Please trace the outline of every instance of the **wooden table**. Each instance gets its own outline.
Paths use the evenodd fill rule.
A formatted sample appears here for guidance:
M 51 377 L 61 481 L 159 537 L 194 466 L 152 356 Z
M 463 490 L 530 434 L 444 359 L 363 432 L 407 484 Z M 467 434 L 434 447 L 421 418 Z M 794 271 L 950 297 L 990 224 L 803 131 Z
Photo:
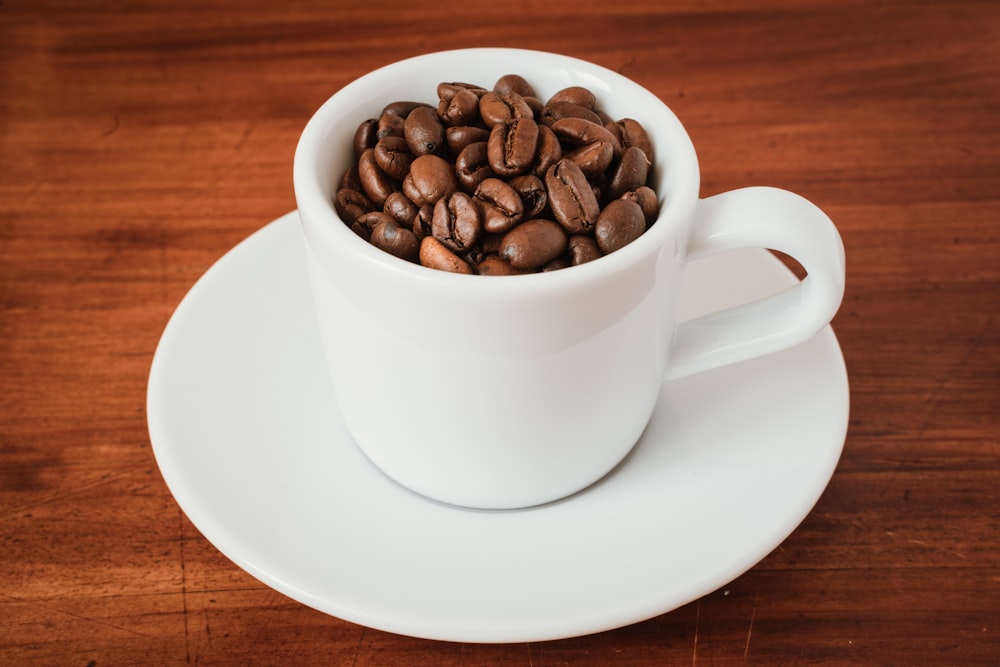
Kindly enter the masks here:
M 572 11 L 557 3 L 355 3 L 200 0 L 83 3 L 66 0 L 4 0 L 0 8 L 0 576 L 0 661 L 5 664 L 90 665 L 155 664 L 537 665 L 796 664 L 955 665 L 1000 663 L 1000 541 L 998 530 L 1000 463 L 1000 5 L 994 2 L 847 2 L 579 2 Z M 429 50 L 497 44 L 563 52 L 619 70 L 660 95 L 687 125 L 701 156 L 704 196 L 747 185 L 775 184 L 803 194 L 829 212 L 843 234 L 848 258 L 848 291 L 835 323 L 851 382 L 851 415 L 843 457 L 823 497 L 797 531 L 753 569 L 697 601 L 642 623 L 590 636 L 531 644 L 485 645 L 426 641 L 369 629 L 316 612 L 264 586 L 228 561 L 193 527 L 171 496 L 154 461 L 146 426 L 145 391 L 152 354 L 169 316 L 196 279 L 222 254 L 263 225 L 292 209 L 291 160 L 297 136 L 312 111 L 336 89 L 376 66 Z

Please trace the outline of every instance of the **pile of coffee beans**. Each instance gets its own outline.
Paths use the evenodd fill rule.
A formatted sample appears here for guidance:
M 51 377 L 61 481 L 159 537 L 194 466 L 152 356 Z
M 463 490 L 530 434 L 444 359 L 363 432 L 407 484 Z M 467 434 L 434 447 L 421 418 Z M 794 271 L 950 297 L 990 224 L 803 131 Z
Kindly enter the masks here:
M 511 73 L 500 78 L 490 90 L 468 83 L 440 83 L 437 87 L 438 105 L 409 101 L 391 102 L 378 117 L 363 121 L 355 132 L 353 147 L 357 161 L 342 175 L 334 200 L 336 212 L 358 235 L 381 249 L 403 259 L 436 269 L 469 274 L 506 275 L 554 270 L 594 260 L 635 240 L 654 222 L 658 208 L 657 193 L 648 185 L 655 154 L 643 125 L 630 118 L 615 120 L 598 109 L 596 97 L 589 89 L 576 86 L 560 90 L 543 103 L 524 77 Z

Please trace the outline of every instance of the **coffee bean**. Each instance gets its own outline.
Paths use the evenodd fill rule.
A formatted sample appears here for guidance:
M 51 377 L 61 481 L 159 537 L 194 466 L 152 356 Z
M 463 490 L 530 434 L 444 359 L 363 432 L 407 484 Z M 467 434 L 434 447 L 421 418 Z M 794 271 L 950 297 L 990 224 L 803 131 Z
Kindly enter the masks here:
M 539 216 L 545 209 L 548 203 L 548 199 L 545 185 L 541 178 L 532 174 L 527 174 L 508 180 L 509 184 L 518 194 L 522 202 L 523 218 L 530 218 Z
M 383 211 L 403 226 L 412 228 L 413 221 L 418 212 L 418 207 L 401 192 L 397 191 L 389 195 L 383 204 Z
M 359 125 L 354 135 L 353 146 L 355 156 L 359 157 L 366 149 L 374 147 L 377 140 L 378 120 L 373 118 L 364 121 Z
M 636 202 L 623 199 L 616 199 L 608 204 L 601 213 L 595 226 L 595 239 L 600 250 L 605 254 L 609 254 L 621 248 L 640 237 L 645 230 L 645 220 L 642 210 Z
M 452 155 L 458 155 L 465 148 L 472 143 L 487 142 L 490 134 L 490 130 L 482 127 L 474 126 L 453 126 L 446 128 L 445 132 L 446 142 L 449 150 Z
M 515 74 L 508 74 L 499 78 L 493 87 L 493 91 L 501 95 L 510 94 L 516 94 L 524 98 L 538 98 L 531 84 L 522 76 Z
M 540 116 L 542 124 L 551 125 L 558 120 L 565 118 L 580 118 L 597 123 L 601 123 L 601 118 L 593 111 L 581 105 L 570 102 L 547 102 L 543 108 Z
M 379 222 L 372 228 L 370 242 L 377 247 L 401 259 L 412 262 L 417 261 L 419 245 L 416 237 L 411 230 L 400 226 L 395 220 L 386 215 L 386 219 Z
M 592 236 L 576 234 L 571 236 L 568 242 L 569 254 L 572 265 L 579 265 L 600 258 L 603 254 L 597 244 L 596 240 Z
M 470 144 L 459 153 L 455 163 L 455 170 L 458 181 L 464 190 L 468 192 L 474 192 L 477 186 L 485 179 L 492 177 L 494 173 L 489 162 L 487 141 Z
M 393 115 L 404 119 L 415 109 L 423 107 L 429 107 L 430 105 L 424 102 L 416 101 L 410 101 L 403 100 L 390 103 L 384 107 L 380 115 Z
M 449 100 L 441 99 L 438 106 L 438 115 L 445 124 L 451 126 L 467 126 L 472 125 L 479 120 L 479 97 L 472 91 L 468 89 L 460 89 Z
M 487 178 L 480 183 L 475 192 L 475 198 L 478 202 L 483 215 L 482 225 L 485 231 L 492 233 L 504 233 L 508 231 L 521 221 L 524 215 L 524 204 L 518 191 L 508 183 L 496 178 Z
M 379 206 L 383 204 L 388 195 L 395 190 L 391 177 L 382 170 L 378 165 L 374 155 L 374 149 L 366 149 L 359 158 L 358 167 L 360 181 L 364 192 L 372 202 Z
M 560 141 L 579 147 L 587 146 L 597 143 L 606 143 L 610 145 L 616 158 L 621 155 L 622 149 L 619 139 L 602 124 L 581 118 L 564 118 L 556 121 L 550 126 Z
M 565 102 L 578 105 L 590 110 L 594 110 L 596 106 L 596 98 L 593 92 L 584 87 L 578 86 L 571 86 L 562 89 L 554 93 L 549 99 L 549 103 L 558 103 Z
M 435 109 L 430 107 L 419 107 L 412 110 L 406 118 L 404 124 L 404 136 L 411 152 L 416 156 L 436 154 L 442 150 L 444 143 L 444 127 Z
M 354 232 L 366 240 L 371 241 L 374 230 L 378 225 L 384 222 L 395 223 L 390 216 L 380 211 L 374 211 L 365 213 L 356 218 L 351 227 Z
M 505 177 L 515 176 L 528 172 L 533 165 L 538 141 L 538 126 L 532 118 L 519 117 L 494 125 L 488 143 L 488 154 L 490 166 L 496 174 Z
M 549 204 L 557 221 L 570 233 L 591 232 L 600 212 L 598 201 L 590 184 L 579 166 L 565 157 L 547 171 L 545 181 L 548 192 Z
M 536 152 L 536 163 L 532 170 L 535 175 L 542 177 L 550 167 L 559 161 L 563 156 L 563 150 L 558 138 L 550 127 L 543 125 L 538 125 L 538 144 Z
M 334 200 L 334 207 L 338 215 L 346 224 L 351 225 L 360 215 L 375 210 L 375 204 L 360 190 L 349 188 L 342 188 L 337 191 Z
M 431 230 L 433 236 L 452 251 L 459 252 L 465 251 L 474 247 L 478 241 L 483 229 L 480 210 L 473 198 L 462 192 L 455 192 L 438 200 L 434 207 Z
M 426 236 L 421 241 L 418 255 L 420 264 L 426 267 L 457 273 L 472 274 L 472 267 L 452 252 L 433 236 Z
M 456 191 L 458 186 L 456 177 L 453 167 L 441 157 L 433 155 L 423 155 L 414 159 L 411 165 L 410 173 L 404 181 L 410 180 L 414 197 L 404 189 L 404 193 L 418 206 L 426 203 L 434 204 L 440 199 Z
M 399 115 L 388 113 L 383 113 L 378 119 L 376 133 L 376 141 L 387 136 L 394 136 L 403 137 L 404 133 L 405 119 Z
M 458 92 L 462 90 L 469 90 L 480 97 L 487 92 L 487 90 L 475 84 L 460 82 L 440 82 L 436 88 L 436 93 L 439 99 L 449 100 Z
M 499 276 L 515 275 L 525 273 L 525 271 L 516 269 L 507 261 L 496 255 L 489 255 L 476 264 L 476 273 L 480 275 Z
M 499 255 L 517 269 L 537 269 L 558 257 L 567 249 L 567 235 L 559 224 L 551 220 L 536 218 L 522 223 L 507 233 L 501 241 Z
M 659 210 L 659 204 L 658 199 L 654 190 L 647 186 L 642 186 L 633 191 L 623 194 L 621 198 L 634 201 L 639 205 L 643 212 L 647 228 L 656 220 Z
M 643 126 L 636 120 L 629 118 L 620 119 L 616 124 L 619 129 L 619 136 L 623 147 L 635 146 L 641 149 L 646 155 L 648 161 L 652 164 L 654 161 L 654 151 L 651 139 Z
M 629 146 L 624 152 L 610 180 L 608 196 L 612 198 L 618 198 L 627 192 L 634 191 L 646 183 L 650 164 L 644 151 L 636 146 Z
M 403 137 L 388 136 L 379 140 L 374 149 L 374 159 L 381 170 L 393 179 L 401 181 L 410 170 L 410 166 L 414 157 L 410 151 L 407 141 Z
M 499 124 L 521 118 L 533 118 L 534 113 L 523 97 L 517 94 L 501 94 L 491 91 L 484 94 L 479 101 L 479 115 L 486 126 L 492 128 Z

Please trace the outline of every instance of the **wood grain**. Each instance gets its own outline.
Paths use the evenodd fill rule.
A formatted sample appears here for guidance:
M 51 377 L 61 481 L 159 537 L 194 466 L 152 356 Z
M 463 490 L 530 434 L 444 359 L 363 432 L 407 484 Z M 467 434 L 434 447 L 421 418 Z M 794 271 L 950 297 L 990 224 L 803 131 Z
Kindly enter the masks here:
M 339 2 L 3 0 L 0 9 L 0 506 L 0 657 L 5 664 L 625 665 L 719 664 L 990 665 L 1000 664 L 1000 543 L 997 494 L 1000 470 L 1000 4 L 987 1 L 652 2 L 608 3 Z M 336 89 L 370 69 L 425 51 L 478 45 L 538 48 L 582 57 L 624 73 L 662 97 L 686 123 L 699 151 L 704 196 L 752 184 L 778 185 L 800 193 L 826 209 L 843 233 L 848 259 L 848 293 L 834 324 L 851 377 L 851 418 L 843 458 L 825 494 L 803 524 L 759 565 L 718 591 L 662 616 L 611 632 L 554 642 L 493 646 L 424 641 L 367 629 L 315 612 L 263 586 L 227 560 L 193 528 L 169 494 L 150 452 L 143 401 L 151 356 L 168 317 L 192 284 L 225 250 L 293 207 L 291 159 L 298 133 L 313 110 Z

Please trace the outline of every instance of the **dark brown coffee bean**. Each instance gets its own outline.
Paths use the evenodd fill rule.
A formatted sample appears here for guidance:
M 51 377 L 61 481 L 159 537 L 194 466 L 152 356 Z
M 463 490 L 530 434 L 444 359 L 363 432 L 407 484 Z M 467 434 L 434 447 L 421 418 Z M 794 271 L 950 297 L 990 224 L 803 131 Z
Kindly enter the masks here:
M 612 198 L 618 198 L 627 193 L 645 185 L 648 177 L 648 171 L 650 164 L 644 151 L 636 146 L 629 146 L 624 152 L 610 180 L 608 196 Z
M 471 144 L 467 146 L 458 154 L 455 164 L 456 176 L 461 187 L 467 192 L 474 192 L 477 186 L 484 180 L 493 176 L 494 172 L 490 166 L 488 154 L 488 145 L 485 141 Z
M 479 97 L 469 89 L 462 89 L 448 100 L 441 99 L 438 106 L 438 115 L 446 126 L 461 126 L 472 125 L 479 120 Z
M 479 100 L 479 113 L 482 120 L 487 127 L 492 128 L 499 124 L 520 118 L 533 118 L 534 113 L 522 96 L 515 94 L 499 94 L 491 91 L 484 94 Z
M 421 239 L 419 250 L 419 263 L 425 267 L 457 273 L 473 274 L 471 267 L 434 237 L 429 235 Z
M 480 243 L 482 252 L 486 255 L 495 255 L 499 253 L 500 245 L 502 241 L 504 234 L 484 233 Z
M 614 156 L 614 150 L 610 143 L 603 141 L 599 141 L 577 148 L 564 156 L 578 165 L 587 177 L 592 179 L 603 173 L 610 165 Z M 597 198 L 601 198 L 599 192 Z
M 579 147 L 586 146 L 601 142 L 607 142 L 612 148 L 614 157 L 619 156 L 622 151 L 621 144 L 614 134 L 601 124 L 580 118 L 564 118 L 556 121 L 550 126 L 560 141 Z
M 407 101 L 403 100 L 390 103 L 383 108 L 382 115 L 394 115 L 405 119 L 414 109 L 431 106 L 425 102 L 415 101 Z
M 383 204 L 383 212 L 389 215 L 402 226 L 412 228 L 412 223 L 418 212 L 418 207 L 401 192 L 397 191 L 389 195 Z
M 550 272 L 570 267 L 572 265 L 569 259 L 564 256 L 559 256 L 542 266 L 538 271 L 545 272 Z
M 616 124 L 619 128 L 619 136 L 623 147 L 635 146 L 643 150 L 651 165 L 655 162 L 653 145 L 644 127 L 636 120 L 629 118 L 618 120 Z
M 488 144 L 489 163 L 495 173 L 503 177 L 511 177 L 526 173 L 533 166 L 539 133 L 538 126 L 532 118 L 520 117 L 493 126 Z
M 377 141 L 378 119 L 372 118 L 364 121 L 359 125 L 355 133 L 353 141 L 353 145 L 355 156 L 359 157 L 366 149 L 374 147 Z
M 594 110 L 596 106 L 596 98 L 593 92 L 585 87 L 577 86 L 571 86 L 562 89 L 553 94 L 549 99 L 549 103 L 557 102 L 566 102 L 578 105 L 590 110 Z
M 623 199 L 617 199 L 610 202 L 601 213 L 595 226 L 595 239 L 600 250 L 605 254 L 616 251 L 635 240 L 645 231 L 645 219 L 642 211 L 637 203 Z
M 524 98 L 533 97 L 537 97 L 533 87 L 524 77 L 516 74 L 509 74 L 501 77 L 497 80 L 492 90 L 500 95 L 511 94 L 516 94 Z
M 482 223 L 480 210 L 472 197 L 462 192 L 456 192 L 438 200 L 434 207 L 431 230 L 432 235 L 453 251 L 462 252 L 472 248 L 478 241 L 482 232 Z
M 388 218 L 376 224 L 372 230 L 370 242 L 377 247 L 403 260 L 414 262 L 418 260 L 419 242 L 411 230 L 400 226 L 395 220 L 386 216 Z
M 371 241 L 374 230 L 378 225 L 384 222 L 394 222 L 390 216 L 380 211 L 373 211 L 361 215 L 352 223 L 351 228 L 354 232 L 367 241 Z
M 414 159 L 411 165 L 410 173 L 404 181 L 404 192 L 413 202 L 419 206 L 426 203 L 434 204 L 440 199 L 449 195 L 457 190 L 458 185 L 453 166 L 440 157 L 433 155 L 423 155 Z M 407 192 L 406 181 L 412 185 L 411 191 Z
M 548 198 L 544 183 L 541 178 L 532 174 L 528 174 L 512 178 L 508 183 L 518 194 L 521 199 L 524 212 L 522 217 L 527 218 L 536 217 L 545 210 L 548 203 Z
M 342 189 L 361 190 L 362 186 L 356 165 L 351 165 L 343 174 L 338 184 L 338 190 Z
M 380 139 L 374 148 L 374 158 L 380 169 L 396 181 L 401 181 L 409 171 L 412 161 L 414 157 L 410 151 L 407 141 L 403 137 L 390 136 Z
M 647 186 L 642 186 L 631 192 L 625 193 L 621 198 L 634 201 L 639 205 L 643 212 L 647 228 L 655 222 L 659 212 L 659 204 L 657 196 L 654 190 Z
M 576 234 L 570 237 L 568 242 L 569 254 L 572 265 L 579 265 L 600 258 L 603 254 L 597 244 L 596 240 L 592 236 Z
M 532 170 L 535 175 L 542 177 L 550 167 L 559 161 L 563 156 L 563 150 L 559 140 L 551 128 L 545 125 L 538 125 L 538 144 L 536 154 L 536 162 Z
M 401 116 L 384 112 L 378 119 L 376 135 L 376 141 L 387 136 L 393 136 L 404 137 L 405 119 Z
M 469 90 L 474 93 L 479 97 L 488 92 L 485 88 L 475 84 L 460 82 L 440 82 L 436 88 L 436 93 L 439 99 L 450 100 L 455 94 L 461 90 Z
M 446 143 L 451 154 L 457 156 L 465 148 L 472 143 L 487 142 L 490 134 L 490 130 L 482 127 L 474 126 L 454 126 L 446 128 L 445 135 L 446 139 Z
M 444 127 L 435 109 L 430 107 L 417 107 L 406 117 L 404 125 L 404 136 L 411 151 L 415 155 L 433 155 L 442 151 L 444 144 Z
M 418 240 L 422 240 L 426 236 L 430 236 L 432 224 L 434 205 L 430 204 L 424 204 L 418 208 L 417 215 L 414 217 L 411 228 L 414 234 Z
M 551 220 L 536 218 L 522 223 L 507 233 L 502 239 L 499 251 L 500 257 L 506 260 L 516 269 L 537 269 L 558 257 L 567 249 L 567 235 L 559 224 Z
M 484 231 L 492 233 L 504 233 L 510 230 L 522 220 L 524 215 L 524 204 L 517 190 L 505 181 L 495 178 L 487 178 L 480 183 L 475 192 L 475 197 L 482 211 L 482 223 Z
M 491 255 L 486 257 L 477 264 L 475 268 L 477 274 L 481 275 L 496 276 L 516 275 L 525 273 L 525 271 L 516 269 L 508 262 L 500 257 L 495 255 Z
M 580 105 L 569 102 L 557 102 L 547 102 L 542 110 L 540 117 L 542 124 L 551 125 L 558 120 L 565 118 L 580 118 L 597 123 L 601 123 L 601 119 L 595 112 Z
M 396 189 L 390 176 L 379 167 L 374 156 L 374 149 L 366 149 L 359 159 L 358 166 L 359 176 L 364 192 L 373 203 L 380 207 L 388 196 Z
M 376 209 L 375 205 L 362 191 L 349 188 L 342 188 L 337 191 L 334 200 L 334 208 L 338 215 L 346 224 L 350 225 L 360 216 Z
M 579 166 L 565 157 L 547 171 L 545 181 L 548 190 L 549 204 L 557 221 L 570 233 L 591 232 L 600 212 L 598 201 L 590 184 Z

